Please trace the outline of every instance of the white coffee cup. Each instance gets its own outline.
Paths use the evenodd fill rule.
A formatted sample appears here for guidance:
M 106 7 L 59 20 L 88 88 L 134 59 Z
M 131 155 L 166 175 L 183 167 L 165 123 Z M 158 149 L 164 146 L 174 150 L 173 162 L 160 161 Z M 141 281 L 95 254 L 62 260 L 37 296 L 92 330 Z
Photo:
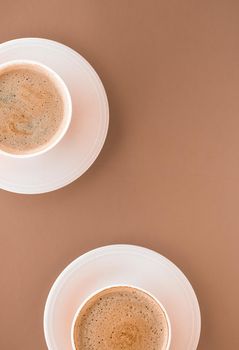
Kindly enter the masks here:
M 127 287 L 135 289 L 140 291 L 151 297 L 159 306 L 163 312 L 166 320 L 167 321 L 168 331 L 168 335 L 167 344 L 164 350 L 168 350 L 170 349 L 171 339 L 171 332 L 172 334 L 171 328 L 171 324 L 167 312 L 161 302 L 153 295 L 149 292 L 141 288 L 135 286 L 129 285 L 125 285 L 122 284 L 118 285 L 111 285 L 104 288 L 100 289 L 97 290 L 86 298 L 79 306 L 74 316 L 71 327 L 71 341 L 72 349 L 76 350 L 74 339 L 74 329 L 76 321 L 81 311 L 88 301 L 99 293 L 103 292 L 109 289 L 116 287 Z
M 12 60 L 14 61 L 9 61 L 0 65 L 0 75 L 5 72 L 10 71 L 15 68 L 19 67 L 28 68 L 32 68 L 45 74 L 49 77 L 55 86 L 57 90 L 61 96 L 63 101 L 64 110 L 63 117 L 61 124 L 56 132 L 48 142 L 43 145 L 39 147 L 23 153 L 19 153 L 9 152 L 0 148 L 0 154 L 8 157 L 19 158 L 25 158 L 34 157 L 42 154 L 47 152 L 57 145 L 64 136 L 69 127 L 71 121 L 72 113 L 72 102 L 70 94 L 68 89 L 65 83 L 61 77 L 53 70 L 45 65 L 39 62 L 30 60 Z

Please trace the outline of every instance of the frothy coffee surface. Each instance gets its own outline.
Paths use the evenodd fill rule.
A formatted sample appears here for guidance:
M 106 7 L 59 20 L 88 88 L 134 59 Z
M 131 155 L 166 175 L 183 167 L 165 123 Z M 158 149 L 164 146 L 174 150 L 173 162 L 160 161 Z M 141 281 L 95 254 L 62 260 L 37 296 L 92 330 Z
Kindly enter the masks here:
M 168 337 L 168 327 L 164 312 L 155 300 L 146 293 L 130 287 L 113 287 L 98 294 L 89 300 L 83 308 L 76 321 L 74 329 L 74 337 L 75 345 L 77 350 L 165 350 Z
M 30 67 L 15 67 L 9 71 L 0 73 L 0 148 L 8 152 L 15 153 L 22 153 L 36 149 L 49 142 L 58 129 L 63 118 L 63 101 L 61 96 L 52 80 L 44 72 Z

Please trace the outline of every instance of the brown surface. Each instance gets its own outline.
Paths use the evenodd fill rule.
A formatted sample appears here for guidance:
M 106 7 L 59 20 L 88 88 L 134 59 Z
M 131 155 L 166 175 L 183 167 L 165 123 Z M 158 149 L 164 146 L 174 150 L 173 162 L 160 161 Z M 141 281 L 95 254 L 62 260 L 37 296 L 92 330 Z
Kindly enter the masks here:
M 99 158 L 85 175 L 68 187 L 49 194 L 29 196 L 0 192 L 1 226 L 1 258 L 0 350 L 21 349 L 46 349 L 42 327 L 43 308 L 50 286 L 60 271 L 73 259 L 82 253 L 97 246 L 121 242 L 143 245 L 158 251 L 174 261 L 185 273 L 193 284 L 200 301 L 202 313 L 202 335 L 198 350 L 228 350 L 239 348 L 238 326 L 239 290 L 238 280 L 239 180 L 239 2 L 235 0 L 195 1 L 184 0 L 126 1 L 86 1 L 36 1 L 20 0 L 0 2 L 0 40 L 5 41 L 16 37 L 33 36 L 51 38 L 67 44 L 80 52 L 90 61 L 99 73 L 107 90 L 110 104 L 111 124 L 106 144 Z

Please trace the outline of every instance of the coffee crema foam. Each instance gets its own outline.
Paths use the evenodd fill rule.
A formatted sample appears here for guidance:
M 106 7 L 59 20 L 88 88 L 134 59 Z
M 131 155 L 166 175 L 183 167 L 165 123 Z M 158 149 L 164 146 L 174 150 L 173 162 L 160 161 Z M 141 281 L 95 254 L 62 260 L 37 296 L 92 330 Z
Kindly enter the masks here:
M 157 302 L 147 294 L 137 289 L 129 287 L 112 287 L 99 293 L 88 301 L 80 312 L 76 320 L 74 328 L 74 339 L 76 350 L 165 350 L 167 344 L 169 331 L 165 314 Z
M 5 151 L 12 153 L 26 153 L 42 146 L 50 141 L 59 128 L 63 118 L 64 107 L 62 98 L 55 84 L 46 73 L 43 73 L 39 68 L 20 66 L 11 68 L 0 74 L 0 148 Z

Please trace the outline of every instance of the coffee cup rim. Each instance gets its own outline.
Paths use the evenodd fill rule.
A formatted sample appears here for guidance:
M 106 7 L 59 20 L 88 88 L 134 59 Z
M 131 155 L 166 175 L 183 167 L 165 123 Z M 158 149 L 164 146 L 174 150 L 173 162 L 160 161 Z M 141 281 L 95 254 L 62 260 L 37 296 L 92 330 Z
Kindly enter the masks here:
M 125 284 L 112 284 L 114 285 L 109 285 L 109 286 L 98 289 L 90 294 L 87 298 L 84 299 L 77 309 L 77 310 L 74 315 L 71 325 L 71 341 L 72 349 L 76 350 L 74 339 L 74 328 L 76 320 L 79 314 L 88 301 L 99 293 L 103 292 L 109 289 L 117 287 L 126 287 L 135 289 L 140 291 L 148 295 L 149 296 L 159 305 L 163 312 L 165 316 L 167 322 L 168 328 L 168 335 L 167 344 L 165 350 L 169 350 L 170 348 L 171 343 L 172 333 L 171 323 L 167 312 L 165 308 L 161 302 L 152 293 L 148 291 L 143 288 L 133 285 Z
M 26 153 L 16 153 L 8 152 L 0 148 L 0 154 L 10 158 L 21 159 L 32 158 L 44 154 L 52 149 L 62 140 L 66 133 L 70 125 L 72 117 L 72 101 L 70 93 L 68 88 L 66 84 L 59 74 L 54 70 L 46 65 L 36 60 L 22 59 L 17 59 L 15 60 L 10 60 L 1 64 L 0 65 L 0 76 L 2 70 L 16 66 L 26 65 L 38 67 L 44 71 L 50 76 L 52 81 L 56 84 L 59 92 L 64 101 L 64 109 L 63 120 L 60 125 L 60 129 L 57 136 L 54 135 L 52 139 L 47 142 L 45 146 L 44 145 L 40 148 L 33 149 L 33 150 Z

